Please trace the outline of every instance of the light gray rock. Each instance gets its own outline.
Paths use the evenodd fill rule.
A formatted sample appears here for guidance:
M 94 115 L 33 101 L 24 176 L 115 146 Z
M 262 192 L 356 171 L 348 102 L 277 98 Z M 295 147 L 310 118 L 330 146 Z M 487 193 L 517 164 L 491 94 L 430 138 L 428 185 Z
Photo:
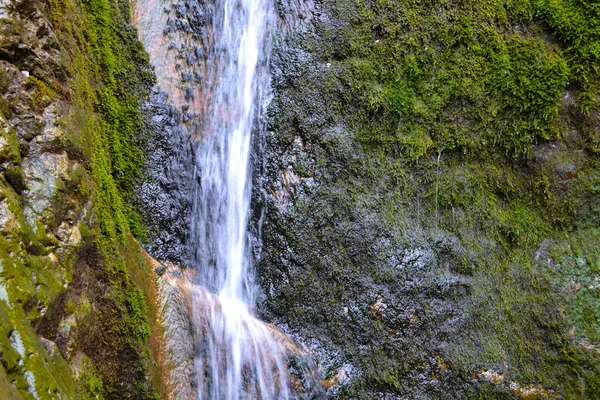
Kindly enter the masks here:
M 193 359 L 194 355 L 194 348 L 189 311 L 184 294 L 178 282 L 182 282 L 169 273 L 158 276 L 158 300 L 159 318 L 163 331 L 163 349 L 167 371 L 167 377 L 168 398 L 176 400 L 194 400 L 197 396 L 193 383 L 195 379 L 195 371 Z M 174 266 L 168 269 L 179 269 Z
M 0 202 L 0 230 L 4 231 L 9 225 L 10 221 L 14 219 L 14 215 L 13 214 L 9 209 L 8 205 L 8 201 L 5 199 Z
M 35 227 L 35 220 L 41 216 L 43 212 L 49 208 L 56 193 L 60 181 L 68 179 L 69 160 L 66 153 L 58 154 L 44 153 L 38 156 L 23 159 L 23 170 L 28 191 L 25 194 L 26 206 L 25 213 L 28 220 Z

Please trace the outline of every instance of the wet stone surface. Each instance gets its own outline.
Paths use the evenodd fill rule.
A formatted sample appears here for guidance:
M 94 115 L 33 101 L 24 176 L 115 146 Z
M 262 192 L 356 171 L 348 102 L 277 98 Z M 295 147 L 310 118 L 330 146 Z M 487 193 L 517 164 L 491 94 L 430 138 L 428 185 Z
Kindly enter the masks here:
M 169 103 L 166 94 L 155 88 L 149 100 L 143 107 L 148 138 L 145 144 L 146 163 L 143 178 L 136 191 L 136 202 L 149 231 L 150 241 L 147 246 L 155 258 L 179 263 L 185 250 L 189 230 L 191 205 L 191 192 L 194 163 L 193 150 L 188 130 L 182 121 L 182 112 Z

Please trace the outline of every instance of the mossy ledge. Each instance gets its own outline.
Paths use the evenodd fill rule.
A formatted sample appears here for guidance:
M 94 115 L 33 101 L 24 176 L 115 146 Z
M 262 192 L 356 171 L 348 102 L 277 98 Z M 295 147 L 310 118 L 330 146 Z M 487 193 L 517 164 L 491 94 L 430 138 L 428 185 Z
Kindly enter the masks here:
M 266 144 L 256 144 L 265 161 L 258 162 L 254 203 L 255 219 L 264 218 L 259 273 L 265 296 L 260 309 L 270 318 L 283 324 L 319 354 L 330 379 L 339 382 L 328 394 L 341 398 L 517 398 L 530 389 L 530 398 L 598 399 L 600 395 L 599 321 L 598 250 L 600 161 L 597 147 L 600 130 L 600 15 L 597 1 L 588 0 L 415 0 L 321 0 L 293 30 L 277 37 L 272 63 L 274 92 Z
M 143 239 L 144 231 L 130 198 L 144 161 L 141 149 L 143 143 L 141 107 L 155 81 L 146 55 L 131 24 L 128 0 L 11 0 L 0 2 L 0 56 L 1 200 L 2 228 L 0 242 L 0 398 L 39 399 L 61 398 L 154 399 L 161 390 L 149 377 L 161 375 L 155 366 L 152 341 L 153 329 L 152 289 L 139 246 L 130 232 Z

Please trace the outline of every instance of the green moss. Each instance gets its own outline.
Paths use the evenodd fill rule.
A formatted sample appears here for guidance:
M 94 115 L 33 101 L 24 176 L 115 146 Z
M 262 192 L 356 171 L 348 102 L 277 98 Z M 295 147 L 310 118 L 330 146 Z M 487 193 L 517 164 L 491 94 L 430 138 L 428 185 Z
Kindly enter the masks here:
M 14 129 L 4 129 L 1 134 L 4 139 L 7 143 L 7 145 L 0 154 L 0 159 L 10 161 L 16 164 L 19 164 L 21 160 L 21 156 L 19 143 L 17 135 Z
M 127 292 L 127 300 L 132 320 L 130 324 L 133 330 L 132 334 L 144 342 L 148 341 L 150 334 L 150 329 L 148 321 L 148 313 L 144 297 L 140 290 L 134 286 Z
M 323 2 L 324 13 L 336 23 L 316 21 L 314 35 L 300 41 L 299 47 L 315 55 L 315 73 L 309 68 L 296 75 L 284 73 L 275 102 L 276 150 L 283 149 L 297 137 L 318 148 L 303 150 L 317 161 L 295 171 L 318 182 L 308 195 L 294 198 L 294 209 L 272 223 L 293 251 L 293 256 L 264 255 L 280 267 L 282 260 L 303 264 L 297 275 L 291 265 L 281 294 L 272 306 L 296 324 L 326 331 L 323 336 L 349 345 L 342 346 L 365 371 L 356 393 L 371 388 L 406 395 L 411 389 L 405 386 L 418 366 L 431 359 L 433 351 L 443 353 L 462 382 L 470 382 L 472 374 L 483 369 L 502 370 L 508 378 L 523 385 L 540 383 L 567 398 L 595 398 L 595 376 L 600 360 L 582 348 L 582 340 L 598 345 L 598 315 L 594 247 L 600 240 L 595 232 L 599 222 L 598 98 L 598 6 L 587 0 L 551 0 L 406 2 L 385 0 L 362 1 L 331 0 Z M 435 299 L 453 309 L 465 304 L 465 328 L 456 332 L 423 310 L 424 327 L 405 328 L 403 338 L 388 339 L 385 329 L 396 330 L 392 322 L 347 328 L 348 318 L 335 316 L 335 309 L 349 303 L 333 289 L 346 284 L 346 297 L 363 296 L 349 288 L 371 278 L 383 293 L 394 293 L 402 306 L 437 309 Z M 389 240 L 394 249 L 427 247 L 438 256 L 434 277 L 446 281 L 448 273 L 468 286 L 463 296 L 427 288 L 428 274 L 413 288 L 379 259 L 388 247 L 380 243 Z M 480 384 L 470 398 L 511 398 L 508 389 Z M 451 391 L 459 386 L 440 379 L 439 385 Z M 353 352 L 352 346 L 369 346 L 369 352 Z M 315 286 L 321 295 L 312 297 L 305 288 Z M 369 332 L 369 339 L 351 337 L 355 332 Z M 331 140 L 330 130 L 347 136 Z M 313 315 L 327 312 L 326 323 Z M 271 234 L 276 249 L 282 239 Z M 447 248 L 440 244 L 440 236 L 451 243 Z M 577 251 L 588 255 L 578 261 Z M 298 40 L 290 35 L 291 46 Z
M 78 398 L 82 399 L 100 399 L 105 398 L 105 392 L 102 380 L 94 369 L 92 364 L 89 359 L 85 358 L 83 362 L 84 371 L 78 383 L 80 388 L 78 391 Z
M 51 101 L 57 98 L 57 94 L 42 81 L 33 76 L 30 76 L 27 81 L 26 88 L 33 91 L 32 96 L 32 100 L 35 107 L 42 109 L 50 104 Z
M 66 151 L 70 159 L 80 164 L 68 170 L 68 177 L 57 183 L 57 191 L 52 206 L 55 215 L 44 216 L 45 224 L 37 222 L 32 226 L 24 216 L 21 193 L 26 188 L 18 183 L 21 176 L 19 143 L 13 130 L 5 130 L 6 154 L 0 155 L 12 163 L 13 174 L 5 173 L 0 185 L 15 219 L 0 237 L 0 261 L 4 264 L 0 284 L 5 282 L 10 300 L 9 313 L 20 311 L 23 315 L 11 314 L 11 320 L 24 338 L 35 357 L 48 357 L 31 326 L 35 326 L 48 337 L 55 339 L 57 327 L 62 319 L 72 314 L 77 318 L 77 334 L 69 338 L 69 346 L 89 357 L 76 389 L 78 398 L 126 397 L 153 398 L 151 383 L 146 381 L 148 354 L 144 351 L 149 335 L 148 310 L 137 283 L 132 279 L 120 253 L 131 225 L 137 233 L 142 234 L 141 222 L 128 202 L 144 160 L 140 148 L 141 115 L 138 108 L 153 83 L 153 76 L 146 56 L 129 21 L 129 9 L 127 3 L 104 0 L 51 0 L 47 2 L 29 2 L 23 13 L 37 11 L 50 17 L 53 33 L 60 43 L 59 60 L 54 60 L 64 71 L 51 71 L 42 78 L 31 76 L 25 83 L 34 107 L 40 111 L 52 102 L 61 103 L 59 127 L 65 134 L 50 144 L 53 151 Z M 32 368 L 40 396 L 44 398 L 59 393 L 65 398 L 73 398 L 75 389 L 70 368 L 58 371 L 52 368 L 65 363 L 61 360 L 46 359 L 48 373 L 32 361 L 24 367 Z M 67 209 L 76 213 L 91 201 L 91 216 L 78 224 L 83 239 L 81 244 L 57 255 L 48 253 L 59 242 L 50 232 L 58 228 Z M 22 394 L 26 394 L 29 388 L 22 371 L 12 367 L 19 364 L 8 344 L 2 348 L 2 362 L 7 358 L 12 369 L 7 372 Z M 68 386 L 51 383 L 63 375 Z M 92 342 L 85 335 L 99 339 L 98 343 Z M 78 282 L 65 289 L 73 278 Z M 2 117 L 10 117 L 8 109 Z M 47 392 L 45 385 L 53 385 Z M 43 318 L 40 312 L 47 309 Z M 104 346 L 100 352 L 96 346 Z
M 560 128 L 557 116 L 563 92 L 573 81 L 574 60 L 555 43 L 539 38 L 540 29 L 532 15 L 523 16 L 524 10 L 533 7 L 543 8 L 541 4 L 528 5 L 518 2 L 507 5 L 491 2 L 476 7 L 450 2 L 436 12 L 431 11 L 437 6 L 426 4 L 404 4 L 393 7 L 384 0 L 370 3 L 354 2 L 359 16 L 344 35 L 337 35 L 341 43 L 332 56 L 339 58 L 338 75 L 342 86 L 333 87 L 337 97 L 357 112 L 354 122 L 358 129 L 360 139 L 366 143 L 383 145 L 391 150 L 398 148 L 393 144 L 419 132 L 429 135 L 435 144 L 430 148 L 459 149 L 470 152 L 491 150 L 487 143 L 512 156 L 518 157 L 529 152 L 531 144 L 539 140 L 557 138 Z M 521 33 L 515 33 L 514 24 L 520 24 Z M 595 63 L 590 58 L 587 65 L 593 70 Z M 513 7 L 519 8 L 522 12 L 513 13 Z M 588 20 L 590 26 L 596 23 Z
M 0 92 L 5 92 L 8 88 L 11 82 L 10 78 L 8 74 L 4 69 L 0 69 Z
M 598 62 L 600 61 L 600 25 L 597 4 L 593 1 L 540 0 L 535 4 L 544 21 L 550 26 L 554 33 L 566 45 L 568 61 L 571 66 L 571 72 L 570 79 L 577 83 L 581 90 L 578 94 L 582 110 L 589 111 L 599 106 L 600 98 L 600 70 Z
M 6 303 L 0 301 L 0 314 L 4 323 L 0 326 L 1 339 L 0 346 L 3 356 L 2 367 L 10 377 L 13 385 L 26 399 L 33 389 L 44 398 L 49 398 L 58 396 L 65 397 L 72 397 L 74 393 L 74 384 L 69 366 L 58 353 L 52 357 L 48 354 L 37 335 L 23 314 L 23 310 L 16 306 L 16 302 L 7 307 Z

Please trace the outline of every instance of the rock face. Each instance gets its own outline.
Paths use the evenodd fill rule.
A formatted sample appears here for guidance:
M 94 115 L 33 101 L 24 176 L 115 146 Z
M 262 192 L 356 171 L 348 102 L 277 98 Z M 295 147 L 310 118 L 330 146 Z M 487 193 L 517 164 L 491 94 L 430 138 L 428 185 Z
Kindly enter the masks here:
M 186 246 L 189 233 L 192 191 L 194 187 L 194 162 L 192 133 L 198 116 L 194 114 L 199 100 L 192 94 L 201 81 L 201 70 L 199 66 L 200 49 L 196 46 L 183 46 L 194 38 L 198 43 L 203 19 L 200 6 L 192 1 L 189 5 L 176 1 L 176 6 L 170 7 L 170 2 L 158 2 L 154 0 L 140 0 L 135 2 L 133 10 L 133 21 L 138 29 L 139 38 L 148 52 L 157 77 L 157 84 L 143 109 L 145 120 L 145 131 L 148 136 L 144 144 L 145 161 L 144 176 L 136 190 L 135 199 L 150 235 L 147 247 L 155 258 L 180 264 L 187 250 Z M 195 27 L 192 31 L 189 24 Z
M 593 142 L 598 134 L 598 74 L 592 87 L 568 83 L 567 63 L 578 63 L 563 54 L 570 45 L 556 25 L 558 9 L 540 8 L 536 18 L 522 10 L 485 9 L 487 3 L 467 8 L 461 3 L 354 2 L 341 0 L 326 0 L 318 2 L 278 2 L 281 12 L 307 7 L 276 39 L 272 62 L 274 98 L 269 111 L 269 136 L 256 142 L 253 215 L 262 299 L 259 308 L 262 313 L 316 353 L 332 383 L 326 395 L 332 398 L 541 398 L 554 396 L 596 398 L 600 360 L 581 349 L 581 338 L 599 339 L 598 298 L 591 266 L 599 259 L 590 252 L 598 239 L 597 192 L 589 188 L 600 170 Z M 580 113 L 583 91 L 596 99 L 589 112 Z M 496 383 L 480 371 L 496 371 L 506 379 Z M 565 6 L 579 15 L 587 15 L 586 7 Z M 526 76 L 528 86 L 512 84 Z M 490 15 L 507 23 L 490 22 Z M 581 67 L 592 72 L 591 63 Z
M 136 176 L 140 148 L 133 141 L 133 127 L 142 118 L 137 106 L 153 80 L 147 62 L 128 21 L 128 11 L 124 3 L 57 1 L 2 0 L 0 4 L 0 398 L 20 399 L 123 398 L 152 398 L 154 392 L 153 383 L 147 380 L 153 366 L 145 348 L 150 335 L 146 291 L 139 246 L 127 232 L 136 219 L 126 198 L 132 192 L 126 180 Z M 133 65 L 135 69 L 125 73 L 124 68 Z
M 192 332 L 188 300 L 184 291 L 185 282 L 182 278 L 180 267 L 173 265 L 164 265 L 152 259 L 151 263 L 154 267 L 157 290 L 157 295 L 156 299 L 158 311 L 157 319 L 160 324 L 162 332 L 160 343 L 160 361 L 165 375 L 163 379 L 167 389 L 166 394 L 167 398 L 181 400 L 192 400 L 197 398 L 195 370 L 194 363 L 194 341 Z
M 318 356 L 329 398 L 423 398 L 594 397 L 600 370 L 597 354 L 589 350 L 599 338 L 594 246 L 597 242 L 597 154 L 599 132 L 597 56 L 586 58 L 585 43 L 599 43 L 589 4 L 569 2 L 565 10 L 542 3 L 502 8 L 487 1 L 473 7 L 460 3 L 355 2 L 343 0 L 303 1 L 277 1 L 280 20 L 272 62 L 273 96 L 268 117 L 269 136 L 254 138 L 253 248 L 259 264 L 260 313 Z M 164 29 L 148 32 L 147 43 L 161 61 L 158 83 L 174 92 L 169 100 L 178 108 L 171 119 L 157 118 L 156 123 L 193 127 L 200 116 L 193 110 L 211 95 L 199 92 L 203 77 L 201 72 L 202 46 L 188 45 L 206 40 L 203 2 L 182 0 L 151 13 Z M 185 242 L 185 202 L 160 201 L 158 193 L 185 193 L 188 188 L 171 184 L 186 177 L 178 172 L 158 185 L 144 190 L 161 206 L 147 215 L 156 225 L 154 254 L 177 261 Z M 570 13 L 590 29 L 584 41 L 563 17 Z M 184 165 L 169 167 L 169 149 L 153 171 L 185 171 Z
M 1 329 L 6 340 L 1 340 L 2 376 L 0 383 L 0 393 L 10 398 L 19 398 L 25 392 L 37 399 L 52 396 L 71 397 L 74 390 L 74 381 L 65 361 L 54 342 L 37 335 L 34 329 L 49 314 L 72 279 L 72 259 L 81 247 L 82 237 L 79 227 L 90 224 L 89 199 L 76 196 L 74 192 L 85 176 L 84 167 L 65 151 L 66 131 L 59 126 L 58 118 L 64 111 L 64 105 L 41 94 L 41 84 L 33 76 L 48 76 L 48 68 L 57 62 L 56 40 L 42 14 L 35 9 L 24 8 L 21 15 L 13 10 L 20 5 L 16 2 L 2 2 L 0 6 L 3 28 L 3 56 L 0 62 L 0 87 L 2 106 L 0 113 L 1 176 L 0 183 L 2 200 L 0 204 L 1 243 L 0 292 Z M 64 320 L 64 327 L 66 336 L 75 323 Z
M 145 131 L 148 137 L 144 145 L 145 160 L 144 175 L 136 189 L 134 202 L 139 210 L 149 234 L 146 247 L 157 259 L 180 263 L 185 252 L 189 232 L 191 204 L 191 193 L 194 165 L 193 149 L 188 131 L 182 120 L 182 111 L 174 107 L 165 93 L 156 87 L 143 107 L 145 118 Z
M 266 120 L 269 136 L 254 138 L 253 244 L 262 289 L 258 310 L 287 354 L 290 385 L 299 398 L 598 398 L 600 391 L 599 197 L 600 193 L 600 78 L 598 70 L 600 39 L 596 5 L 591 1 L 527 2 L 277 0 L 280 19 L 272 61 L 273 97 Z M 175 70 L 158 72 L 161 88 L 174 91 L 170 98 L 156 88 L 147 58 L 129 21 L 131 12 L 126 1 L 82 0 L 0 0 L 0 399 L 103 398 L 195 398 L 193 350 L 185 285 L 169 270 L 155 280 L 151 270 L 161 266 L 147 256 L 128 232 L 148 230 L 148 248 L 157 259 L 185 263 L 193 164 L 191 128 L 196 128 L 200 117 L 194 110 L 211 96 L 201 92 L 203 51 L 205 3 L 194 0 L 177 0 L 164 9 L 161 1 L 148 0 L 162 26 L 148 40 Z M 146 175 L 139 186 L 133 185 L 141 170 Z
M 192 270 L 182 270 L 179 266 L 171 264 L 165 265 L 151 259 L 156 272 L 158 320 L 161 327 L 160 354 L 159 358 L 164 377 L 167 398 L 181 400 L 197 398 L 198 380 L 204 378 L 196 376 L 196 369 L 194 365 L 194 359 L 198 351 L 195 346 L 196 340 L 202 340 L 193 334 L 191 309 L 208 312 L 209 308 L 205 304 L 219 302 L 218 297 L 200 286 L 192 284 L 193 278 Z M 319 373 L 319 367 L 313 354 L 293 341 L 283 332 L 275 326 L 253 320 L 266 328 L 280 347 L 280 351 L 286 355 L 288 377 L 287 378 L 292 398 L 322 398 L 324 394 L 322 387 L 323 383 Z M 207 315 L 196 316 L 196 320 L 207 321 Z M 191 302 L 203 299 L 203 303 L 194 307 Z M 217 304 L 212 309 L 220 309 L 221 305 Z M 276 371 L 275 365 L 272 370 Z

